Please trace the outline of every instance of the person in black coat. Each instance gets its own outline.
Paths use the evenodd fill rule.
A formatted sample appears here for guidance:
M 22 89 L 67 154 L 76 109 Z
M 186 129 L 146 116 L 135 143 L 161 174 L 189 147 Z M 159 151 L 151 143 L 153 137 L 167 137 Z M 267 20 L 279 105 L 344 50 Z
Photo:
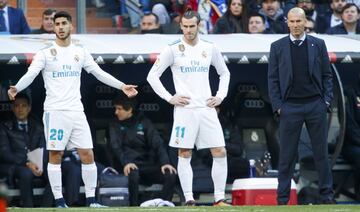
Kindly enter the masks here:
M 176 178 L 176 169 L 170 164 L 167 149 L 166 151 L 165 144 L 152 122 L 140 113 L 135 113 L 135 100 L 121 95 L 114 99 L 115 113 L 116 119 L 109 124 L 109 147 L 114 156 L 114 163 L 122 165 L 124 175 L 129 177 L 129 185 L 130 205 L 133 206 L 139 205 L 138 198 L 138 191 L 139 183 L 147 184 L 162 183 L 163 187 L 161 194 L 162 199 L 171 201 L 173 195 Z M 118 169 L 121 167 L 114 167 Z
M 12 120 L 2 122 L 0 126 L 0 175 L 6 176 L 8 178 L 10 186 L 14 186 L 15 179 L 20 190 L 21 207 L 33 207 L 32 180 L 36 177 L 44 177 L 42 167 L 39 167 L 34 163 L 28 160 L 27 153 L 36 149 L 45 147 L 45 140 L 42 126 L 40 122 L 28 116 L 31 110 L 29 97 L 24 94 L 19 94 L 12 104 L 12 108 L 15 118 Z
M 344 143 L 342 151 L 344 157 L 354 165 L 355 169 L 354 174 L 354 178 L 356 199 L 360 202 L 360 156 L 359 158 L 360 152 L 360 75 L 357 84 L 351 88 L 347 89 L 345 93 L 346 95 L 346 130 Z
M 230 0 L 228 4 L 228 9 L 222 17 L 218 19 L 215 25 L 213 30 L 213 34 L 217 34 L 236 33 L 244 33 L 248 31 L 247 28 L 247 11 L 245 6 L 243 2 L 243 0 Z
M 288 26 L 290 30 L 290 34 L 276 41 L 271 44 L 270 55 L 268 70 L 268 89 L 273 111 L 280 119 L 279 129 L 280 137 L 279 172 L 278 178 L 277 199 L 279 205 L 285 205 L 289 202 L 291 180 L 293 176 L 296 162 L 296 156 L 301 130 L 304 123 L 309 133 L 316 169 L 319 176 L 319 186 L 320 200 L 322 204 L 331 204 L 335 203 L 334 196 L 332 175 L 330 165 L 328 160 L 327 127 L 327 112 L 331 112 L 330 103 L 333 97 L 333 91 L 332 74 L 326 46 L 324 41 L 319 39 L 305 33 L 305 24 L 306 22 L 305 13 L 301 8 L 295 7 L 288 12 Z

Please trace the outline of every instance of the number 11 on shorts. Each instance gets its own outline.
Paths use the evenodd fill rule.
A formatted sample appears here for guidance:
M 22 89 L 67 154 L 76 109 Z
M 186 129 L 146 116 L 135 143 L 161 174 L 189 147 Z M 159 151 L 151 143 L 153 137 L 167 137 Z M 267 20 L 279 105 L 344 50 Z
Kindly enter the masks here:
M 179 137 L 184 138 L 185 131 L 185 127 L 183 127 L 177 126 L 176 128 L 175 126 L 176 133 L 176 137 L 179 138 Z

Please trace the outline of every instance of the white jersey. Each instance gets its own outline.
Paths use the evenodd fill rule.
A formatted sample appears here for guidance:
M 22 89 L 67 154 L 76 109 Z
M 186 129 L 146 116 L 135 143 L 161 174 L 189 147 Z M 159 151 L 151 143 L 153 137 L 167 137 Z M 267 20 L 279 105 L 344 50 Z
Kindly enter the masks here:
M 66 47 L 62 47 L 53 42 L 52 44 L 39 51 L 34 57 L 32 62 L 27 72 L 19 81 L 15 86 L 18 92 L 19 92 L 26 88 L 35 78 L 41 71 L 44 81 L 46 92 L 46 98 L 44 104 L 44 111 L 60 110 L 83 111 L 83 106 L 81 102 L 80 86 L 81 82 L 81 72 L 83 67 L 88 73 L 93 74 L 97 79 L 108 85 L 121 90 L 123 83 L 119 81 L 104 71 L 97 65 L 88 51 L 80 45 L 71 44 Z
M 199 39 L 198 43 L 194 46 L 188 45 L 183 39 L 179 39 L 172 44 L 166 47 L 164 51 L 160 55 L 150 71 L 147 78 L 148 81 L 156 93 L 162 98 L 169 102 L 172 96 L 165 88 L 161 82 L 160 77 L 165 70 L 170 66 L 172 72 L 176 94 L 190 97 L 189 104 L 184 107 L 189 108 L 206 107 L 206 100 L 212 96 L 209 81 L 209 75 L 210 65 L 213 65 L 220 77 L 219 89 L 215 95 L 223 100 L 227 96 L 230 75 L 229 71 L 219 50 L 212 43 Z

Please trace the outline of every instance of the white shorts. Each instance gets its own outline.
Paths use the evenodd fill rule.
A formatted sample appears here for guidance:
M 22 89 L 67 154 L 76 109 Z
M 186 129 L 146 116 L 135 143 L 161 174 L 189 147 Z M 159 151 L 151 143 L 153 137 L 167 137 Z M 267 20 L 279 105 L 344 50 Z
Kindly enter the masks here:
M 78 148 L 83 149 L 93 149 L 92 138 L 90 128 L 86 119 L 84 112 L 80 111 L 45 111 L 43 116 L 44 130 L 45 136 L 47 143 L 47 150 L 61 150 Z
M 218 147 L 224 147 L 225 143 L 222 128 L 220 123 L 215 108 L 184 108 L 174 107 L 174 121 L 169 145 L 172 147 L 179 148 L 193 149 L 195 144 L 197 149 L 211 148 Z

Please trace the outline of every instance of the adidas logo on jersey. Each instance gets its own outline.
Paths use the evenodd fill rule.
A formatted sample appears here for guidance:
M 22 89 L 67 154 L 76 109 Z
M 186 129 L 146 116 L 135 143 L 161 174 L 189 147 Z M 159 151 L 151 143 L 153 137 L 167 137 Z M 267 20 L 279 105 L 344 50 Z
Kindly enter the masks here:
M 13 56 L 8 62 L 7 64 L 20 64 L 16 56 Z

